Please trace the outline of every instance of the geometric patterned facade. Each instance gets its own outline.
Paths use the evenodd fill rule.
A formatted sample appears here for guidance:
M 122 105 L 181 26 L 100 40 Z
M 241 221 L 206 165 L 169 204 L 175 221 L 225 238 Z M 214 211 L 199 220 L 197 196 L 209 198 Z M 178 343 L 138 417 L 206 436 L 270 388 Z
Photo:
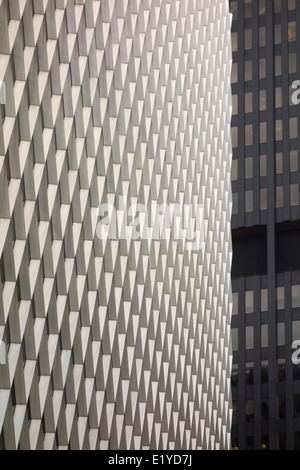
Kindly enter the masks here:
M 231 17 L 226 0 L 0 0 L 0 79 L 5 85 L 5 103 L 1 104 L 0 137 L 0 252 L 1 274 L 0 305 L 0 339 L 6 345 L 6 362 L 0 365 L 0 448 L 5 449 L 225 449 L 230 448 L 231 406 L 230 380 L 231 368 L 231 293 L 230 278 L 231 256 L 231 153 L 230 130 L 231 108 Z M 205 236 L 200 247 L 193 248 L 187 238 L 175 238 L 170 230 L 165 237 L 100 238 L 99 233 L 99 208 L 106 204 L 117 209 L 121 199 L 130 207 L 139 204 L 149 208 L 153 202 L 167 207 L 176 204 L 182 218 L 185 208 L 203 207 L 202 229 Z M 194 211 L 189 220 L 195 225 L 199 221 Z

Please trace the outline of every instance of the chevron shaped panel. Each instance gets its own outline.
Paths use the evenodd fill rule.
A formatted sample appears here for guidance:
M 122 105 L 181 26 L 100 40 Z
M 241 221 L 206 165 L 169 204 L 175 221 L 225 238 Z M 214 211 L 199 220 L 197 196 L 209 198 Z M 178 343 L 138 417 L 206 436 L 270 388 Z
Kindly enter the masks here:
M 158 449 L 175 450 L 228 449 L 230 445 L 231 410 L 230 380 L 231 366 L 230 322 L 231 318 L 231 240 L 230 236 L 231 196 L 230 174 L 231 158 L 230 125 L 231 17 L 226 0 L 0 0 L 0 71 L 1 99 L 0 140 L 0 259 L 1 265 L 0 320 L 1 359 L 0 370 L 0 446 L 4 449 Z M 201 243 L 191 243 L 201 232 Z

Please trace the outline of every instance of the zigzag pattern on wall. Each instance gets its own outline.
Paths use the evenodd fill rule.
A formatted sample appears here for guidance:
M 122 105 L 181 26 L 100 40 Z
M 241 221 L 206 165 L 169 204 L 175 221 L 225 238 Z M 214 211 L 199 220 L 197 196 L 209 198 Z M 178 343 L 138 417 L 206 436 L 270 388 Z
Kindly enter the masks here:
M 0 366 L 0 446 L 7 449 L 220 449 L 230 447 L 231 404 L 230 399 L 231 348 L 230 341 L 231 298 L 230 281 L 231 251 L 230 225 L 231 207 L 230 165 L 231 161 L 230 131 L 231 105 L 230 79 L 231 61 L 230 16 L 226 0 L 0 0 L 0 79 L 5 83 L 6 99 L 0 121 L 0 255 L 2 287 L 0 291 L 0 339 L 5 342 L 7 351 L 6 364 Z M 100 205 L 108 203 L 116 207 L 121 196 L 129 206 L 140 203 L 149 208 L 153 200 L 159 204 L 203 205 L 205 242 L 201 250 L 188 250 L 184 241 L 170 237 L 163 239 L 100 239 L 97 235 Z

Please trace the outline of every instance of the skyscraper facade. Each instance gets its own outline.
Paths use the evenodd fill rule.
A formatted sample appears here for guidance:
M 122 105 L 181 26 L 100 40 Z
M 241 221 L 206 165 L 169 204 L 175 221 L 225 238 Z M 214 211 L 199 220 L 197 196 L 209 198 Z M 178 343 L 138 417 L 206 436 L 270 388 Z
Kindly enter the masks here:
M 232 353 L 230 335 L 231 309 L 231 151 L 230 132 L 231 110 L 231 17 L 227 0 L 1 0 L 0 7 L 0 96 L 2 116 L 0 122 L 0 250 L 1 276 L 0 305 L 0 447 L 4 449 L 229 449 L 231 444 L 231 402 L 230 385 Z
M 300 76 L 300 2 L 293 0 L 230 1 L 230 8 L 233 15 L 232 32 L 233 59 L 232 80 L 232 93 L 233 105 L 232 128 L 233 161 L 232 168 L 233 213 L 232 218 L 233 252 L 232 280 L 233 300 L 232 334 L 233 344 L 233 373 L 232 377 L 233 409 L 233 446 L 242 449 L 300 449 L 300 382 L 297 347 L 300 336 L 300 272 L 299 137 L 298 80 Z

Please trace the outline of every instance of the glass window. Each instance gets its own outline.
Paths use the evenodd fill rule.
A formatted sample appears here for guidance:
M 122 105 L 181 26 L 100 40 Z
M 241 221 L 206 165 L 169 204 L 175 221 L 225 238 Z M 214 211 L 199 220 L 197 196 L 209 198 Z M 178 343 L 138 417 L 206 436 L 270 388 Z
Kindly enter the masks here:
M 286 407 L 285 402 L 285 396 L 278 396 L 277 398 L 276 396 L 277 404 L 277 418 L 281 419 L 285 419 L 286 415 L 286 410 L 285 412 Z
M 233 309 L 232 311 L 233 315 L 237 315 L 238 313 L 238 292 L 234 292 L 236 293 L 232 293 L 232 299 Z
M 282 121 L 283 120 L 279 119 L 275 121 L 276 135 L 276 141 L 278 141 L 282 140 Z
M 276 291 L 277 309 L 279 310 L 284 309 L 285 300 L 284 297 L 284 287 L 282 286 L 278 286 L 280 287 L 277 287 Z
M 260 176 L 262 177 L 267 175 L 267 156 L 265 155 L 260 155 Z
M 263 312 L 268 310 L 268 289 L 264 288 L 265 289 L 261 289 L 261 311 Z
M 277 44 L 281 44 L 281 24 L 275 24 L 274 29 L 274 43 Z
M 232 402 L 233 413 L 232 416 L 232 424 L 238 424 L 238 402 L 234 400 Z
M 252 92 L 246 92 L 245 95 L 245 112 L 247 113 L 252 112 L 253 108 L 252 107 Z
M 290 75 L 292 73 L 296 73 L 296 53 L 290 53 L 289 56 L 289 71 Z
M 296 21 L 292 21 L 288 22 L 288 40 L 289 42 L 296 41 Z
M 238 49 L 238 39 L 237 32 L 233 32 L 231 33 L 232 47 L 232 52 L 236 52 Z
M 282 75 L 282 60 L 281 56 L 275 56 L 275 75 L 278 76 Z
M 231 77 L 231 83 L 237 83 L 238 79 L 238 69 L 237 64 L 235 61 L 233 64 L 232 62 Z
M 251 124 L 246 124 L 245 127 L 245 145 L 252 145 L 253 143 L 253 125 Z
M 245 18 L 251 18 L 252 16 L 252 0 L 245 0 L 244 9 L 244 14 Z
M 249 157 L 245 158 L 245 178 L 248 179 L 253 178 L 253 157 Z
M 283 207 L 283 187 L 281 186 L 277 186 L 276 189 L 276 208 L 278 208 Z
M 235 94 L 233 95 L 232 96 L 232 115 L 237 115 L 238 113 L 238 96 L 239 95 Z
M 276 13 L 281 11 L 281 0 L 274 0 L 274 12 Z
M 285 359 L 278 359 L 278 381 L 280 382 L 284 382 L 285 380 Z
M 277 325 L 277 345 L 280 346 L 285 345 L 285 324 L 282 322 L 278 322 Z
M 300 394 L 295 394 L 294 397 L 294 417 L 300 417 Z
M 260 210 L 266 210 L 267 208 L 267 189 L 265 188 L 261 188 L 260 191 Z
M 238 384 L 238 364 L 234 364 L 232 365 L 231 382 L 232 386 L 237 386 Z
M 294 320 L 292 323 L 292 335 L 293 341 L 298 340 L 300 339 L 300 320 Z
M 267 324 L 263 324 L 262 326 L 261 324 L 261 347 L 268 347 L 268 326 Z
M 238 350 L 238 328 L 232 328 L 231 331 L 232 346 L 232 350 L 234 351 Z
M 253 48 L 252 47 L 252 30 L 250 29 L 246 30 L 245 31 L 245 36 L 244 34 L 245 41 L 244 46 L 245 50 Z
M 266 128 L 266 122 L 261 122 L 260 125 L 260 143 L 265 143 L 267 141 Z
M 265 14 L 265 0 L 259 0 L 259 15 L 261 15 Z
M 259 108 L 262 112 L 262 110 L 266 110 L 266 90 L 260 90 L 259 95 Z
M 237 147 L 238 145 L 238 128 L 236 125 L 235 127 L 231 127 L 231 133 L 232 143 L 232 147 Z
M 245 379 L 246 385 L 253 385 L 254 381 L 254 372 L 253 374 L 254 363 L 252 362 L 246 362 L 246 368 Z
M 281 108 L 282 106 L 282 89 L 281 87 L 277 87 L 276 89 L 275 87 L 275 104 L 276 108 Z
M 296 8 L 296 0 L 288 0 L 288 10 L 295 10 Z
M 290 196 L 291 206 L 297 206 L 299 203 L 299 193 L 298 184 L 296 183 L 290 185 Z
M 276 154 L 276 174 L 282 174 L 283 172 L 283 153 L 281 152 L 277 153 Z
M 252 313 L 254 310 L 254 294 L 253 290 L 249 291 L 245 291 L 245 309 L 246 313 Z
M 293 172 L 298 171 L 298 152 L 297 150 L 293 150 L 291 151 L 290 152 L 290 171 Z
M 261 415 L 262 421 L 267 421 L 269 418 L 269 402 L 267 397 L 263 397 L 261 403 Z
M 259 61 L 259 78 L 265 78 L 266 76 L 266 59 L 264 58 L 260 58 Z
M 237 214 L 238 212 L 238 193 L 236 192 L 235 191 L 232 195 L 232 214 Z
M 254 420 L 254 400 L 246 400 L 246 421 L 249 422 L 253 422 Z
M 231 173 L 231 179 L 232 181 L 236 181 L 238 178 L 238 159 L 234 159 L 232 160 Z
M 245 81 L 249 81 L 252 80 L 252 61 L 250 60 L 251 61 L 247 60 L 249 61 L 245 61 Z
M 268 362 L 269 361 L 265 360 L 261 362 L 261 383 L 267 383 L 268 381 Z
M 266 28 L 264 26 L 259 28 L 259 46 L 262 47 L 266 45 Z
M 253 190 L 249 190 L 245 191 L 245 212 L 252 212 L 253 210 Z
M 238 3 L 237 1 L 231 1 L 230 4 L 230 12 L 231 12 L 233 16 L 232 17 L 232 21 L 237 20 Z
M 293 117 L 291 117 L 289 121 L 290 127 L 290 138 L 297 138 L 298 134 L 297 127 L 297 116 Z

